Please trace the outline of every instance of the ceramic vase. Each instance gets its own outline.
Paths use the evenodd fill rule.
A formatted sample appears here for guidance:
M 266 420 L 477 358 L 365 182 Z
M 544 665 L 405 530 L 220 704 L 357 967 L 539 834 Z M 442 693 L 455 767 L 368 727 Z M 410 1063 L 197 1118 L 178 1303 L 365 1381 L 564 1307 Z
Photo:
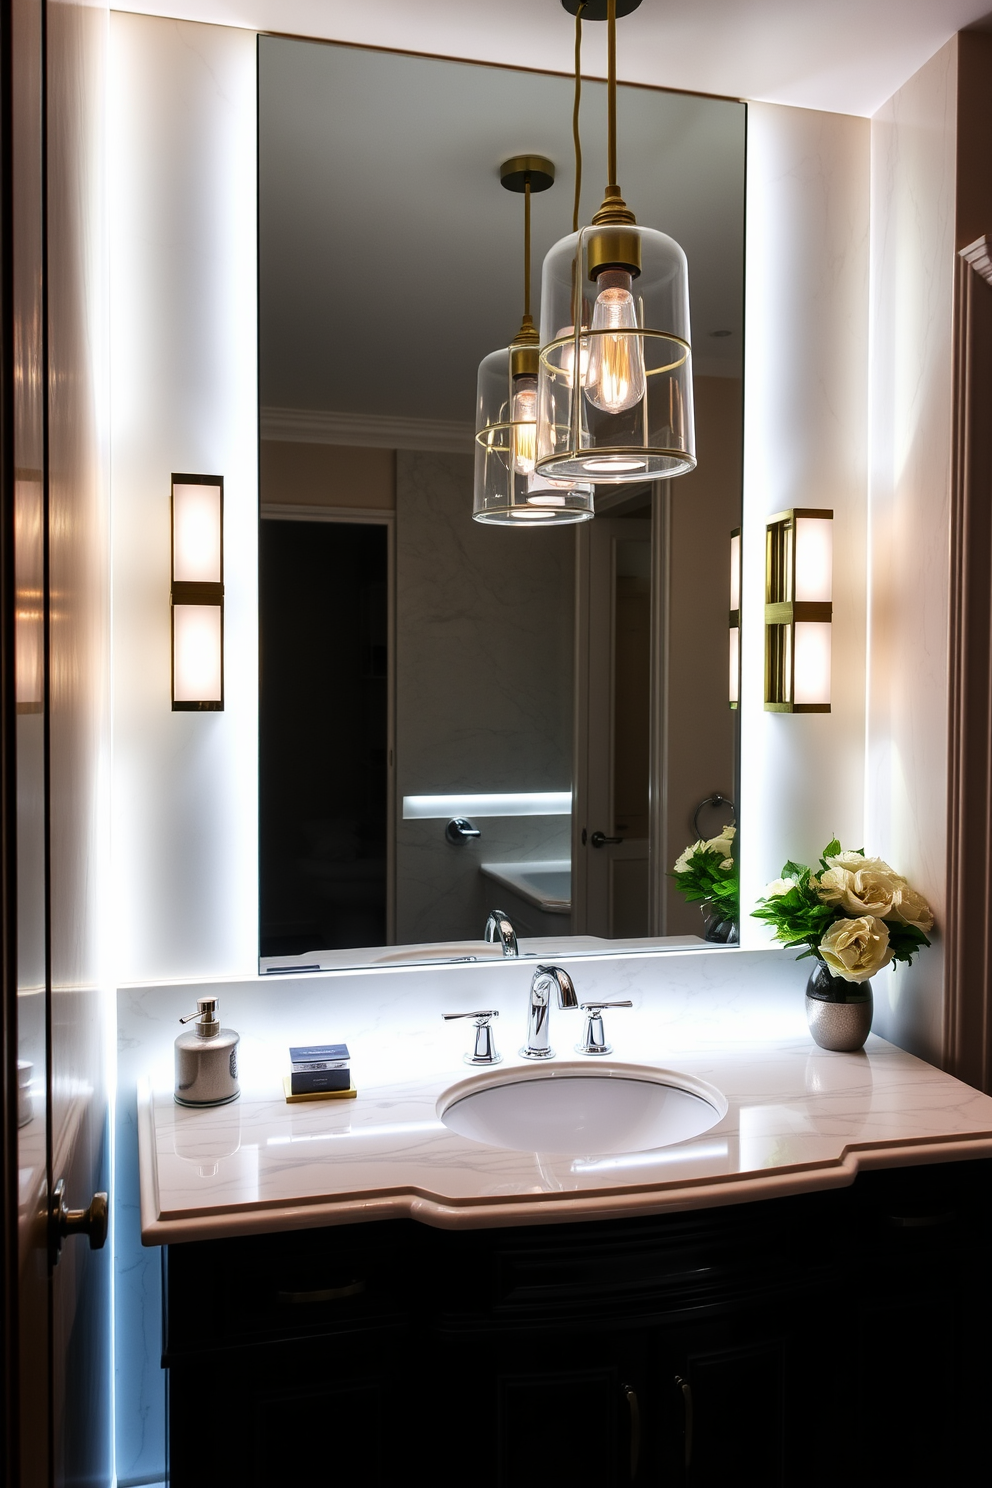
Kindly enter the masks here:
M 854 983 L 832 975 L 825 963 L 817 960 L 806 985 L 806 1008 L 808 1025 L 813 1039 L 823 1049 L 839 1052 L 859 1051 L 864 1045 L 871 1028 L 873 1012 L 873 998 L 870 980 Z

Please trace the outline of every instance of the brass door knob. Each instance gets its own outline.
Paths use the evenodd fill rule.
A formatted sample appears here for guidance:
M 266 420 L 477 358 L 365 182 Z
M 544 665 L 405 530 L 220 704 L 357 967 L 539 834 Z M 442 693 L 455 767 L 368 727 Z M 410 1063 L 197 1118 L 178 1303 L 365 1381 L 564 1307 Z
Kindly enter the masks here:
M 83 1210 L 70 1210 L 66 1199 L 64 1179 L 60 1179 L 56 1184 L 52 1194 L 49 1227 L 50 1251 L 53 1265 L 57 1263 L 64 1239 L 71 1235 L 84 1234 L 88 1236 L 91 1249 L 103 1249 L 108 1233 L 109 1206 L 108 1193 L 99 1191 L 94 1195 L 88 1208 Z

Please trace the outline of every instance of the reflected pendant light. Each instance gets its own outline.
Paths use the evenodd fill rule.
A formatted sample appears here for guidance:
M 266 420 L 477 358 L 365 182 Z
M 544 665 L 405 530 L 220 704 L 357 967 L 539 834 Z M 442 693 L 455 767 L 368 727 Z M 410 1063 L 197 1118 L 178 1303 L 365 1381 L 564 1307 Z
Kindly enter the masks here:
M 589 225 L 560 240 L 549 252 L 543 265 L 536 470 L 547 477 L 618 483 L 671 478 L 691 471 L 695 464 L 687 262 L 682 248 L 662 231 L 638 226 L 617 185 L 616 118 L 616 16 L 635 10 L 640 0 L 561 0 L 566 10 L 586 19 L 608 20 L 608 183 L 602 204 Z
M 538 334 L 530 311 L 530 216 L 532 192 L 548 190 L 554 181 L 554 165 L 544 157 L 528 155 L 507 160 L 500 168 L 500 181 L 506 189 L 524 194 L 524 313 L 521 326 L 509 346 L 488 355 L 479 366 L 478 383 L 473 518 L 481 523 L 518 526 L 559 525 L 585 521 L 594 515 L 592 478 L 578 485 L 566 479 L 550 479 L 535 470 L 538 366 Z

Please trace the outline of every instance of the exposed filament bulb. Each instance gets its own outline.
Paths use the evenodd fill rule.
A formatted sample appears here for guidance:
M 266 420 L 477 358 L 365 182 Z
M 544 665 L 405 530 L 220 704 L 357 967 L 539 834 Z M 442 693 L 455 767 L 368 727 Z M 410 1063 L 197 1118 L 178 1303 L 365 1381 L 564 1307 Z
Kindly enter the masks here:
M 534 472 L 536 456 L 537 400 L 537 376 L 522 375 L 515 378 L 511 412 L 512 424 L 512 466 L 515 473 L 522 476 L 529 476 Z
M 586 394 L 593 405 L 606 413 L 617 414 L 634 407 L 644 398 L 646 385 L 642 339 L 636 332 L 638 327 L 636 308 L 631 291 L 632 275 L 624 270 L 609 269 L 601 273 L 598 280 L 599 290 L 594 306 L 591 330 L 617 333 L 592 335 L 588 367 L 584 381 Z
M 557 332 L 558 338 L 569 338 L 568 343 L 562 346 L 561 357 L 561 369 L 565 375 L 568 387 L 574 389 L 576 384 L 574 372 L 575 350 L 574 325 L 566 325 Z M 588 378 L 589 354 L 589 345 L 588 340 L 580 338 L 579 345 L 579 385 L 585 388 Z

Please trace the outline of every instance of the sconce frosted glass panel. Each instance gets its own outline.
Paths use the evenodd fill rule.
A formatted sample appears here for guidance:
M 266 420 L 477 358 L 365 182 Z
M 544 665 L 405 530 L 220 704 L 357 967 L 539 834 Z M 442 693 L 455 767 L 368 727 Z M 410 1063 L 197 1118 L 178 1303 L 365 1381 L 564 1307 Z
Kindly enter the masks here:
M 798 602 L 826 603 L 832 600 L 832 520 L 796 516 L 795 521 L 795 566 L 794 599 Z
M 173 696 L 176 703 L 219 703 L 223 701 L 222 644 L 222 608 L 218 605 L 190 605 L 178 604 L 173 606 L 174 682 Z
M 43 534 L 43 488 L 41 472 L 15 477 L 14 502 L 15 629 L 15 677 L 16 709 L 18 713 L 42 712 L 44 687 Z
M 794 629 L 794 701 L 796 705 L 829 705 L 831 680 L 831 627 L 830 623 L 796 621 Z
M 222 528 L 221 487 L 212 485 L 176 483 L 173 487 L 173 525 L 174 582 L 207 582 L 218 583 L 222 581 Z
M 729 700 L 732 707 L 736 707 L 739 703 L 740 683 L 740 627 L 734 626 L 729 629 Z
M 736 611 L 740 609 L 741 550 L 741 540 L 739 531 L 731 534 L 730 555 L 730 611 Z

